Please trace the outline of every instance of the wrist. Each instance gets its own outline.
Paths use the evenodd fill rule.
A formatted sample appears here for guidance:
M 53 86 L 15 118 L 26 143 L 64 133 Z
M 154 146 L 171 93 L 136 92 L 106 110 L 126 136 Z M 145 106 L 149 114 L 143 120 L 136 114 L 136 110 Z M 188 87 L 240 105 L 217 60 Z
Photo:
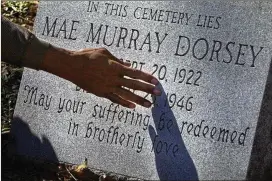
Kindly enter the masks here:
M 45 54 L 43 62 L 41 64 L 40 69 L 42 70 L 53 74 L 68 80 L 70 79 L 69 74 L 70 76 L 72 72 L 71 71 L 72 66 L 71 63 L 72 51 L 71 51 L 50 45 L 46 53 Z
M 45 58 L 45 55 L 49 48 L 50 44 L 42 40 L 37 38 L 34 34 L 31 34 L 29 38 L 29 42 L 26 48 L 24 56 L 22 60 L 22 64 L 23 66 L 38 70 L 40 69 L 42 63 Z

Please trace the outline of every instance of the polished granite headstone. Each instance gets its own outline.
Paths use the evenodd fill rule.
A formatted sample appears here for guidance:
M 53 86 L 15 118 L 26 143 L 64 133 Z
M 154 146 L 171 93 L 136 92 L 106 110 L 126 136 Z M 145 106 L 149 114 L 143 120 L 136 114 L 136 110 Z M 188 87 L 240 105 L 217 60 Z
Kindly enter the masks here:
M 159 79 L 162 96 L 152 97 L 139 91 L 135 92 L 153 101 L 152 109 L 147 109 L 139 106 L 133 111 L 83 91 L 74 84 L 46 72 L 25 69 L 22 80 L 15 110 L 12 132 L 16 140 L 16 147 L 19 154 L 51 160 L 78 164 L 87 157 L 90 167 L 144 179 L 201 180 L 239 180 L 258 176 L 257 170 L 263 166 L 261 160 L 271 160 L 271 151 L 269 139 L 271 128 L 271 112 L 267 106 L 271 105 L 271 95 L 264 98 L 271 60 L 272 34 L 271 30 L 272 4 L 267 2 L 197 1 L 153 2 L 80 2 L 40 2 L 34 30 L 36 35 L 54 45 L 73 50 L 88 48 L 105 47 L 116 56 L 132 63 L 132 67 L 151 73 Z

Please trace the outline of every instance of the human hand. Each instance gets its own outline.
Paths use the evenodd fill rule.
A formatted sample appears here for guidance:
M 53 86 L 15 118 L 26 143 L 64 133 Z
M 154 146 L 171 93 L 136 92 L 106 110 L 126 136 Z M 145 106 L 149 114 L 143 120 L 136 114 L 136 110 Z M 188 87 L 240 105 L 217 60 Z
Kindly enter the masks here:
M 155 95 L 159 95 L 162 93 L 154 85 L 158 84 L 158 80 L 150 74 L 135 69 L 129 68 L 129 64 L 121 61 L 104 48 L 87 49 L 79 51 L 70 51 L 54 47 L 50 47 L 42 64 L 41 69 L 54 74 L 70 81 L 88 92 L 95 94 L 97 96 L 107 98 L 113 102 L 129 108 L 135 108 L 135 103 L 147 107 L 151 107 L 151 102 L 139 96 L 124 88 L 124 87 L 135 90 L 138 90 Z

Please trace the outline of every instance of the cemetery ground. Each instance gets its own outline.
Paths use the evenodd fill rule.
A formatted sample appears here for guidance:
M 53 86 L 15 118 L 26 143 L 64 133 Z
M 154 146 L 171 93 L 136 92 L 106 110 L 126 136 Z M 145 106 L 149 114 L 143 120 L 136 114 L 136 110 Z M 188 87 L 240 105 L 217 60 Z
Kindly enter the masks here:
M 2 171 L 2 176 L 1 180 L 41 180 L 64 180 L 62 181 L 75 180 L 79 181 L 82 180 L 127 180 L 127 177 L 118 176 L 108 173 L 88 169 L 86 161 L 82 158 L 84 164 L 80 165 L 56 164 L 30 158 L 17 156 L 13 154 L 12 142 L 12 138 L 10 138 L 10 129 L 17 96 L 23 71 L 23 68 L 11 65 L 1 62 L 1 137 Z M 17 1 L 13 2 L 9 1 L 2 1 L 1 4 L 2 15 L 6 17 L 13 22 L 18 24 L 32 31 L 37 9 L 39 2 L 37 1 Z

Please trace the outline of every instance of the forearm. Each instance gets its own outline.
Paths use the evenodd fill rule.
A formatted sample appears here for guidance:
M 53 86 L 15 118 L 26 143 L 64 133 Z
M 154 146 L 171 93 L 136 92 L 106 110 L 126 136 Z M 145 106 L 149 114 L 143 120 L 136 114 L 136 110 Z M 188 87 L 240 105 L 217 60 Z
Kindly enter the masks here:
M 47 72 L 51 73 L 67 80 L 70 80 L 71 82 L 71 77 L 75 77 L 74 72 L 71 71 L 71 69 L 77 66 L 78 66 L 78 62 L 76 63 L 75 64 L 76 61 L 72 59 L 72 51 L 50 45 L 44 56 L 44 59 L 41 64 L 40 69 Z
M 1 60 L 11 64 L 27 67 L 39 70 L 44 59 L 45 54 L 48 49 L 49 44 L 39 39 L 33 34 L 26 29 L 22 27 L 11 22 L 2 16 L 1 22 L 2 28 L 2 42 L 1 52 L 2 50 Z
M 160 90 L 153 86 L 159 83 L 157 79 L 151 75 L 135 69 L 129 68 L 127 63 L 121 61 L 104 48 L 92 49 L 86 49 L 79 51 L 72 51 L 56 47 L 40 40 L 27 30 L 14 24 L 7 20 L 2 18 L 2 59 L 7 62 L 14 64 L 39 70 L 43 70 L 68 80 L 72 82 L 83 89 L 100 97 L 107 98 L 113 102 L 129 108 L 135 108 L 135 103 L 147 107 L 151 107 L 151 102 L 129 91 L 125 88 L 143 91 L 150 94 L 159 95 L 161 94 Z
M 37 37 L 26 29 L 9 21 L 9 20 L 2 16 L 1 15 L 2 35 L 2 51 L 1 60 L 8 63 L 15 65 L 32 68 L 38 70 L 43 70 L 56 75 L 63 78 L 72 81 L 74 76 L 72 71 L 70 71 L 72 67 L 78 66 L 78 62 L 72 60 L 72 51 L 67 50 L 57 47 L 53 46 L 46 42 L 37 38 Z

